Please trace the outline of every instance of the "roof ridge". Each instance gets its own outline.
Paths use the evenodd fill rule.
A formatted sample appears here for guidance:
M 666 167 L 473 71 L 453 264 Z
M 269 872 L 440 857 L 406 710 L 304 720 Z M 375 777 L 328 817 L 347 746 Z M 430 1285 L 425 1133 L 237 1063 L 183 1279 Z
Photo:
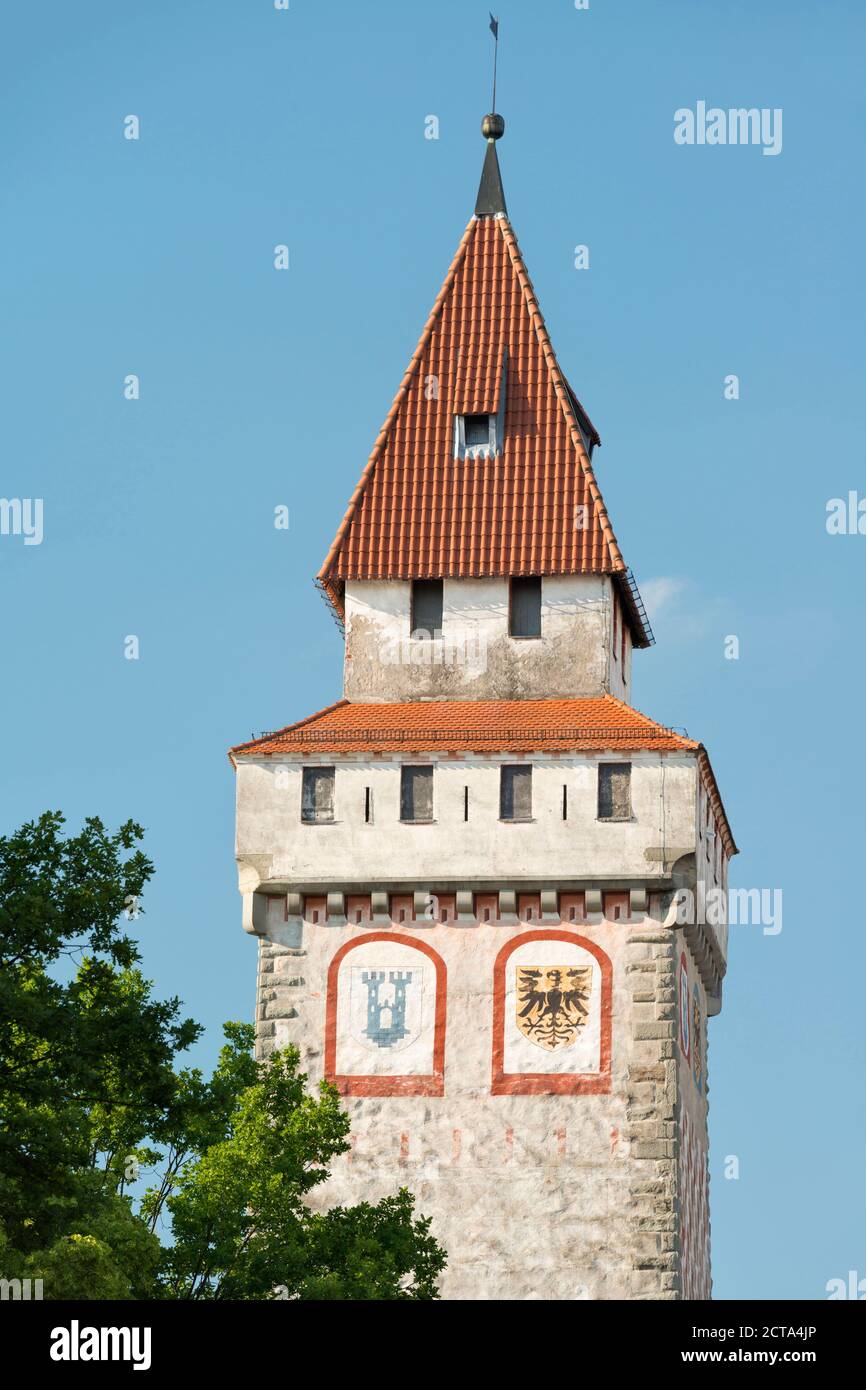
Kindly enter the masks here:
M 413 354 L 405 371 L 384 422 L 375 441 L 367 462 L 350 500 L 346 511 L 317 578 L 327 583 L 329 579 L 329 568 L 338 551 L 374 468 L 400 405 L 415 374 L 445 300 L 480 220 L 474 216 L 467 225 L 421 334 Z
M 569 433 L 596 509 L 600 527 L 605 536 L 615 572 L 627 569 L 608 515 L 607 510 L 580 432 L 576 427 L 569 401 L 571 390 L 559 365 L 533 285 L 521 253 L 515 232 L 506 215 L 496 219 L 520 284 L 549 369 L 554 380 L 555 392 L 568 425 Z

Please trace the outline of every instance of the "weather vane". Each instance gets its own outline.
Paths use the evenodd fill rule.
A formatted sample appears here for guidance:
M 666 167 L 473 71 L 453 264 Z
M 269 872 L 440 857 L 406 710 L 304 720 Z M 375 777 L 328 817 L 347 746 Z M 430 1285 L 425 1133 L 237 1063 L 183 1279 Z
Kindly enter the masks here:
M 493 34 L 495 42 L 494 49 L 493 90 L 492 112 L 496 113 L 496 89 L 498 46 L 499 20 L 490 11 L 490 29 Z

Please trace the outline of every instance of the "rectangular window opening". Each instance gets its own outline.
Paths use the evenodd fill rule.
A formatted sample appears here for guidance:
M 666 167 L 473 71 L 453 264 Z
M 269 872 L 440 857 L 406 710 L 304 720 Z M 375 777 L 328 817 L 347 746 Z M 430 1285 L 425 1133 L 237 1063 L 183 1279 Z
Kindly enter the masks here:
M 433 818 L 433 767 L 405 765 L 401 768 L 401 820 L 405 822 L 430 822 Z
M 466 447 L 490 446 L 491 441 L 491 416 L 487 414 L 464 415 L 464 442 Z
M 629 820 L 631 816 L 630 783 L 631 769 L 630 763 L 601 763 L 598 770 L 598 818 L 602 820 Z
M 509 635 L 518 638 L 541 638 L 541 614 L 542 582 L 539 576 L 512 578 L 510 585 L 509 626 Z
M 566 821 L 568 817 L 568 792 L 567 785 L 563 785 L 562 790 L 562 817 L 563 821 Z
M 430 640 L 441 637 L 443 620 L 443 581 L 438 579 L 412 581 L 411 598 L 410 630 L 413 638 Z
M 468 786 L 464 786 L 464 821 L 469 821 L 469 790 Z
M 500 819 L 507 821 L 531 820 L 532 816 L 532 767 L 518 763 L 517 765 L 506 765 L 501 768 L 500 795 Z
M 365 788 L 365 823 L 368 824 L 372 822 L 372 790 L 369 786 Z
M 335 767 L 304 767 L 302 774 L 302 802 L 301 813 L 302 821 L 308 823 L 325 823 L 334 821 L 334 795 Z

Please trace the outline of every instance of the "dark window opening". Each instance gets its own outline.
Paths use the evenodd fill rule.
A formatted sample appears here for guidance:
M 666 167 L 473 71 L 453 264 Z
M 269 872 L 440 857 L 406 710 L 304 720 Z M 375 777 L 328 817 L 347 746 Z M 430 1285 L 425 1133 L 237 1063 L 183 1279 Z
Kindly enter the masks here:
M 568 796 L 567 785 L 563 785 L 562 792 L 562 817 L 563 821 L 567 820 L 568 812 Z
M 598 818 L 604 820 L 628 820 L 631 816 L 630 787 L 631 765 L 627 763 L 601 763 L 598 772 Z
M 372 819 L 372 791 L 370 787 L 365 787 L 365 823 L 371 823 Z
M 475 414 L 464 416 L 464 442 L 466 447 L 488 446 L 491 441 L 490 414 Z
M 433 820 L 433 766 L 402 766 L 401 771 L 401 820 L 409 822 L 428 822 Z
M 536 576 L 512 578 L 510 588 L 510 609 L 509 632 L 512 637 L 537 638 L 541 637 L 541 578 Z
M 410 625 L 412 636 L 416 638 L 433 639 L 441 636 L 443 617 L 443 580 L 416 580 L 412 582 Z
M 468 786 L 464 786 L 464 821 L 468 821 L 469 817 L 469 790 Z
M 500 818 L 507 821 L 528 820 L 532 818 L 532 767 L 525 765 L 506 765 L 501 768 L 500 799 Z
M 334 791 L 335 769 L 331 767 L 304 767 L 302 774 L 302 806 L 301 811 L 302 821 L 309 823 L 324 823 L 334 821 Z

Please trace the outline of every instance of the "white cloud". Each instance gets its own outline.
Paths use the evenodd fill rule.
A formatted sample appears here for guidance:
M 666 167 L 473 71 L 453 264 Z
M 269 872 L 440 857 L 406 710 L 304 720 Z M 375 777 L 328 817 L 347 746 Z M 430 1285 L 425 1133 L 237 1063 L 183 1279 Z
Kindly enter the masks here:
M 684 580 L 673 577 L 656 577 L 640 583 L 639 587 L 651 622 L 665 610 L 675 606 L 677 600 L 687 587 Z

